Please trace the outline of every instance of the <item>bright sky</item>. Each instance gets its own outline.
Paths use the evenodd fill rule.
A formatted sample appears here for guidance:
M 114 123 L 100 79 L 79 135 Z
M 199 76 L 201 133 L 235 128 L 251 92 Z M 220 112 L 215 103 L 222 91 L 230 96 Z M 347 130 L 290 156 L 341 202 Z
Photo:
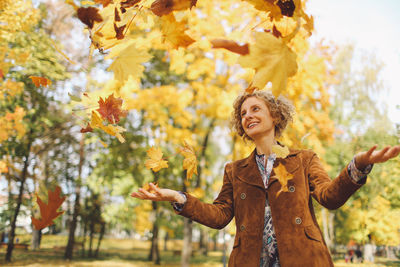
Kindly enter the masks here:
M 378 57 L 385 65 L 382 73 L 382 77 L 385 84 L 389 89 L 389 93 L 382 95 L 383 101 L 387 103 L 390 119 L 396 123 L 400 123 L 400 110 L 396 109 L 396 105 L 400 105 L 400 0 L 325 0 L 309 0 L 307 3 L 307 13 L 314 16 L 315 30 L 313 34 L 315 38 L 319 40 L 322 38 L 333 41 L 338 44 L 354 43 L 356 48 L 375 52 Z

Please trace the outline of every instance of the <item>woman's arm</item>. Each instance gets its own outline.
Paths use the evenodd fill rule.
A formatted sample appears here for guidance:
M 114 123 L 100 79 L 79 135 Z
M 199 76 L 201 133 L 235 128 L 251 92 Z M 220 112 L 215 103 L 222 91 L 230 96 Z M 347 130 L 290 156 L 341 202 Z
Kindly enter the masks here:
M 133 197 L 155 201 L 169 201 L 184 204 L 180 212 L 175 210 L 177 214 L 184 216 L 212 228 L 221 229 L 229 223 L 233 217 L 233 191 L 231 177 L 231 164 L 227 164 L 225 168 L 223 184 L 222 188 L 218 196 L 212 204 L 204 203 L 190 194 L 184 192 L 186 199 L 177 191 L 163 188 L 159 188 L 150 183 L 151 192 L 141 188 L 136 192 L 132 193 L 131 196 Z
M 366 177 L 358 181 L 350 176 L 348 169 L 349 169 L 349 165 L 346 166 L 335 179 L 331 180 L 322 165 L 317 155 L 314 152 L 309 162 L 306 172 L 308 176 L 311 194 L 320 204 L 329 209 L 336 209 L 343 205 L 351 195 L 363 185 L 366 181 Z M 400 153 L 400 145 L 392 147 L 389 146 L 379 151 L 374 151 L 377 146 L 375 146 L 365 152 L 358 153 L 355 157 L 355 164 L 358 170 L 362 171 L 369 165 L 384 162 L 396 156 Z

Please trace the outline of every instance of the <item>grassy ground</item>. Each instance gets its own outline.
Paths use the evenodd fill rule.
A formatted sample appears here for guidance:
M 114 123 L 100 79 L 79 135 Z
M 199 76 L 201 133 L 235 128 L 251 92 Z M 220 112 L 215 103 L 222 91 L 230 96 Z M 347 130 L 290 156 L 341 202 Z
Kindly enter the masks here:
M 95 259 L 81 256 L 81 250 L 77 251 L 74 255 L 74 260 L 70 262 L 64 261 L 63 256 L 67 236 L 56 236 L 44 235 L 42 239 L 41 249 L 36 251 L 19 249 L 13 250 L 13 262 L 7 265 L 4 260 L 6 248 L 0 248 L 0 266 L 74 266 L 78 267 L 83 266 L 104 267 L 153 267 L 157 266 L 147 261 L 148 250 L 150 243 L 145 241 L 141 241 L 130 239 L 105 239 L 102 243 L 100 250 L 99 257 Z M 191 262 L 191 267 L 222 267 L 222 251 L 211 251 L 207 257 L 195 252 Z M 182 246 L 180 241 L 170 241 L 167 245 L 168 251 L 161 251 L 161 266 L 166 267 L 180 267 L 180 255 L 174 255 L 173 251 L 178 249 Z M 340 267 L 345 267 L 356 266 L 365 267 L 369 266 L 373 267 L 380 266 L 400 266 L 400 261 L 392 261 L 378 257 L 376 264 L 353 264 L 345 263 L 343 259 L 339 259 L 335 261 L 335 266 Z M 22 236 L 19 243 L 28 243 L 30 238 L 29 236 Z

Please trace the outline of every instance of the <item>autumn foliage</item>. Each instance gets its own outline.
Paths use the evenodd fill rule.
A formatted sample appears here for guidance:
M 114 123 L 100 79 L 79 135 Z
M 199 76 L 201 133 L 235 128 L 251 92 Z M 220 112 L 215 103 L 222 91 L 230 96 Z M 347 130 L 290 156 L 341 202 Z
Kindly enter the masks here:
M 49 190 L 48 193 L 48 204 L 44 203 L 38 195 L 37 198 L 37 203 L 40 209 L 40 219 L 37 219 L 31 216 L 32 223 L 37 231 L 51 225 L 55 222 L 52 221 L 65 212 L 61 211 L 57 211 L 66 198 L 66 196 L 60 198 L 61 189 L 58 185 L 53 192 Z

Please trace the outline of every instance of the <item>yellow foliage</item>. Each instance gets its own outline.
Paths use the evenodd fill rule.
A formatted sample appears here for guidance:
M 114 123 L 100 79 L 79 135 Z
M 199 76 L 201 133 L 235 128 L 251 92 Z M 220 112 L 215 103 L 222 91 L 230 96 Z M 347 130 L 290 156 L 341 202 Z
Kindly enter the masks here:
M 146 160 L 145 164 L 146 168 L 151 169 L 155 172 L 156 172 L 163 168 L 168 168 L 168 162 L 165 160 L 163 160 L 163 154 L 160 148 L 151 147 L 147 152 L 149 159 Z

